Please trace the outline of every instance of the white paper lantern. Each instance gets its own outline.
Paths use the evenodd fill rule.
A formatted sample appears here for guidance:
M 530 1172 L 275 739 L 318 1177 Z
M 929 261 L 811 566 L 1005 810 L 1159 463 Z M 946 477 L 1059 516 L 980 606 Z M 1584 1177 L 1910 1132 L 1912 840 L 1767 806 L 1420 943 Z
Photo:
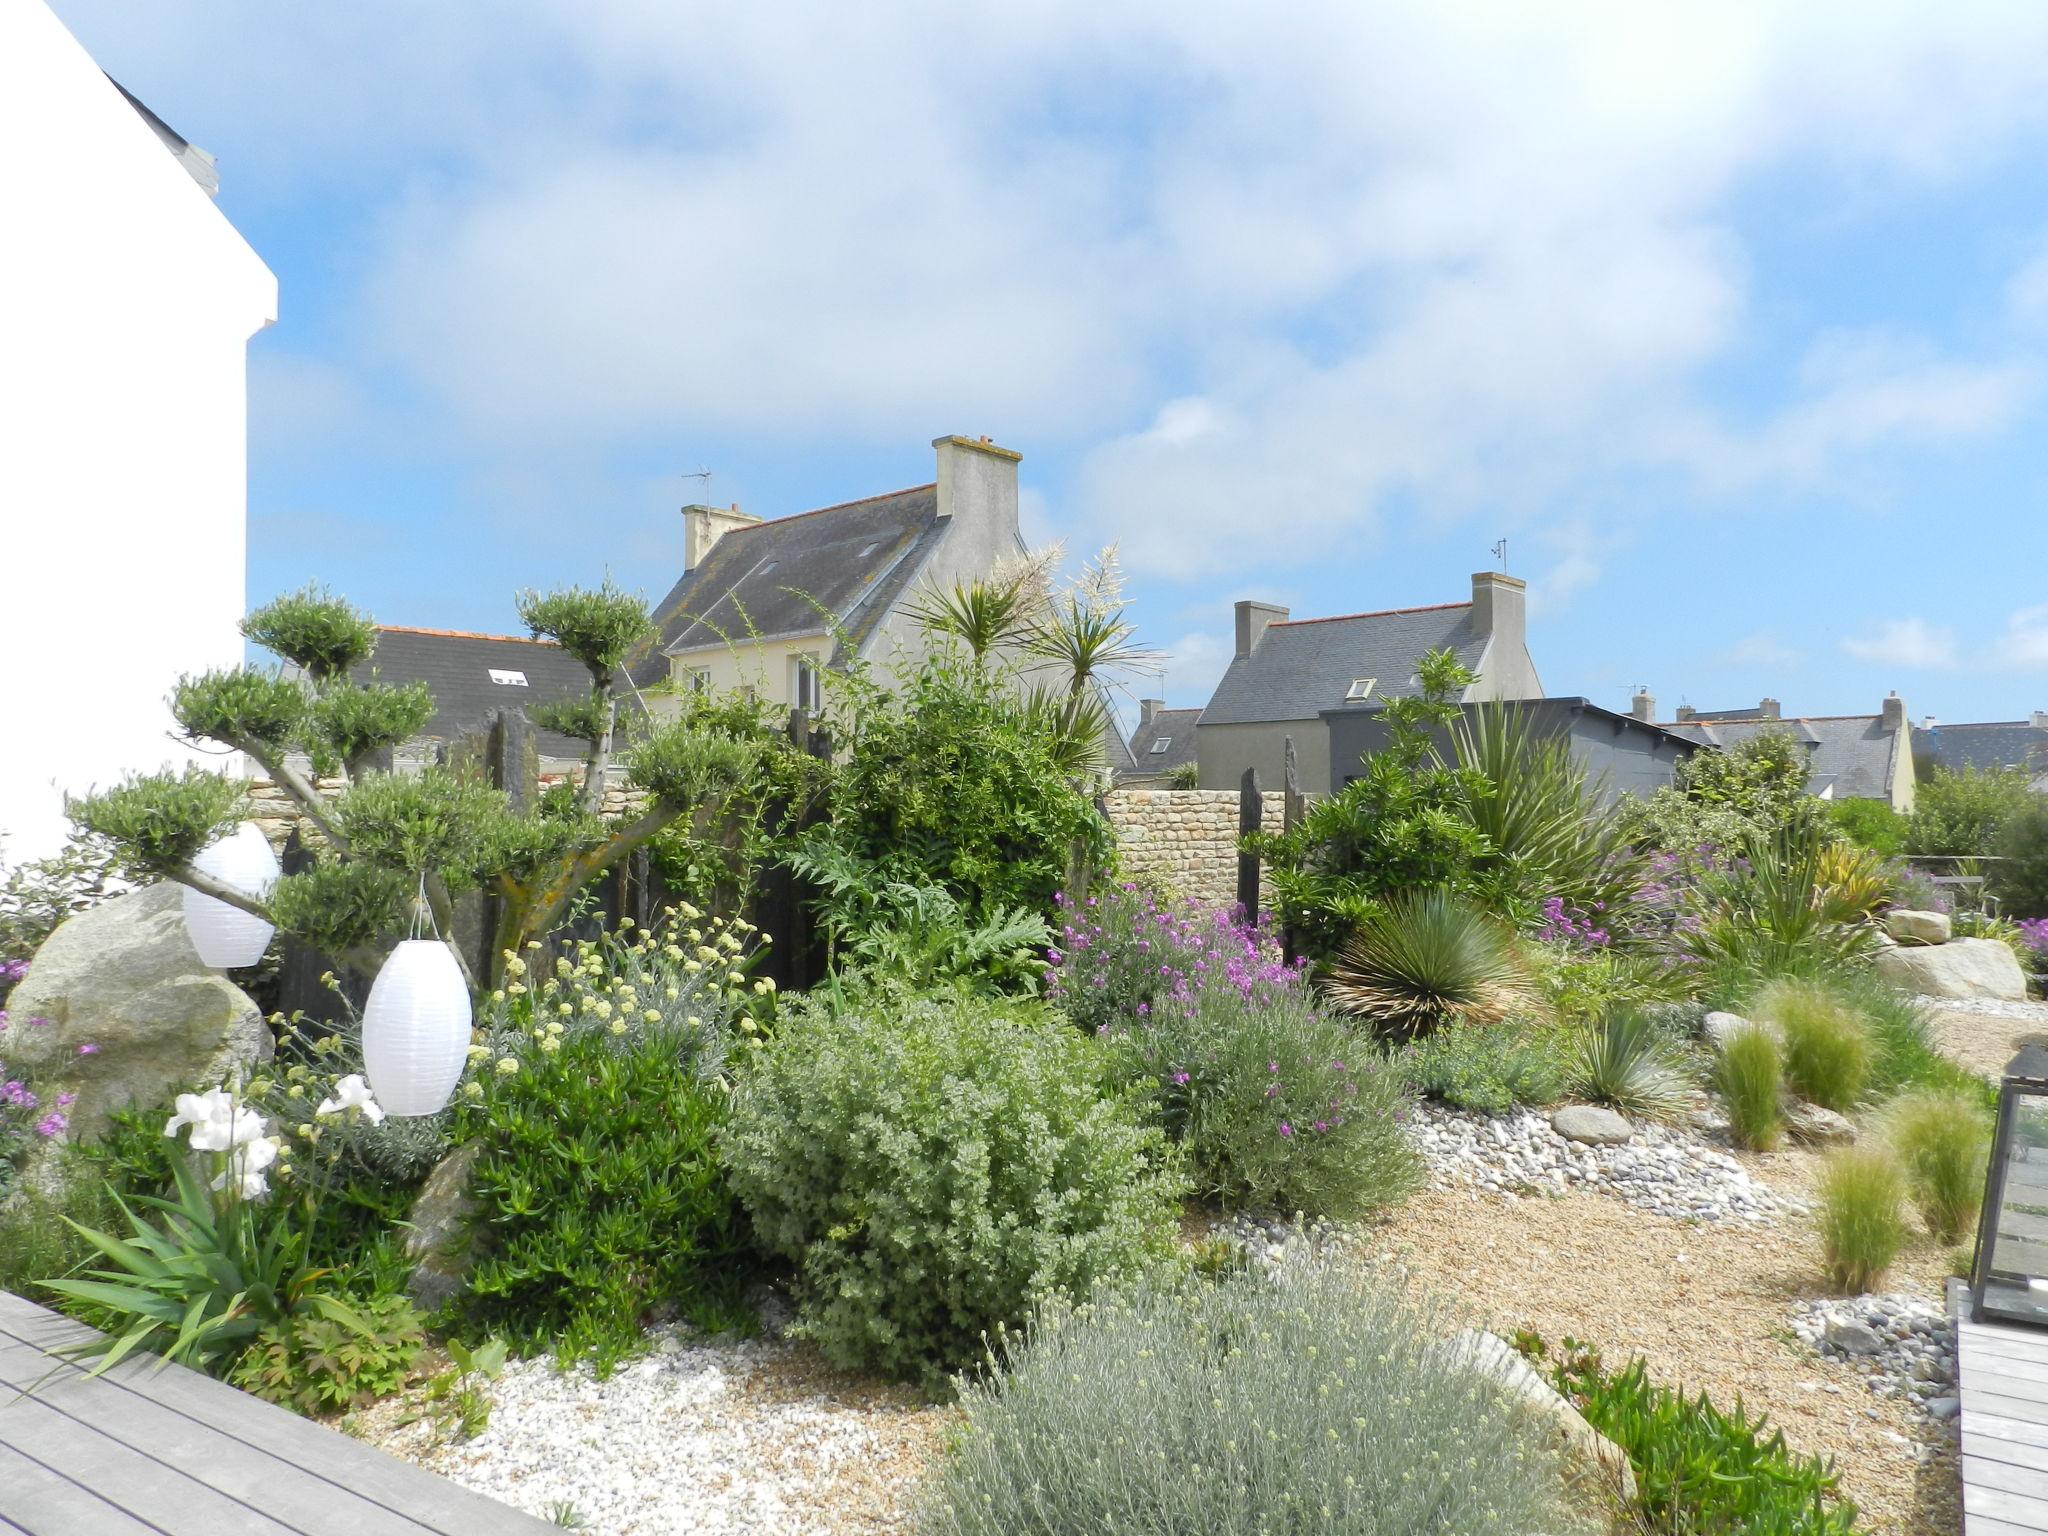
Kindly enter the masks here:
M 204 965 L 217 969 L 254 965 L 262 958 L 275 927 L 271 922 L 186 886 L 182 893 L 182 912 L 188 934 Z M 243 821 L 233 833 L 202 850 L 193 860 L 193 868 L 259 901 L 267 898 L 280 873 L 280 865 L 265 836 L 253 822 Z
M 372 987 L 362 1018 L 362 1042 L 365 1071 L 376 1100 L 388 1115 L 402 1117 L 431 1115 L 446 1105 L 460 1079 L 470 1041 L 472 1011 L 469 991 L 451 950 L 441 941 L 413 939 L 399 943 L 382 967 Z

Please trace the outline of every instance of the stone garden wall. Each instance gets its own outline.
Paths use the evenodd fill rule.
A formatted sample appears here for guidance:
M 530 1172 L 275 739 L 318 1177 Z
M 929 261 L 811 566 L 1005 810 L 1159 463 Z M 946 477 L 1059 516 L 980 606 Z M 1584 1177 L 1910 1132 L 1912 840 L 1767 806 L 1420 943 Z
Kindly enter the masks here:
M 1181 896 L 1203 904 L 1227 905 L 1236 899 L 1239 793 L 1235 790 L 1118 789 L 1108 793 L 1105 804 L 1117 837 L 1120 866 L 1125 877 L 1157 882 Z M 1280 830 L 1285 797 L 1277 790 L 1262 793 L 1264 828 Z

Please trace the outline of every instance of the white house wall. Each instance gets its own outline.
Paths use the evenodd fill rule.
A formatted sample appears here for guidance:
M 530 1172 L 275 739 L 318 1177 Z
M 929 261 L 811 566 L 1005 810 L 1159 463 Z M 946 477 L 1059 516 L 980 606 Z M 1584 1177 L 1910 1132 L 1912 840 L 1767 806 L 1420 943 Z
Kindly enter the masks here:
M 55 850 L 65 834 L 60 795 L 194 755 L 166 738 L 165 696 L 180 673 L 236 663 L 243 649 L 235 628 L 246 597 L 246 339 L 276 317 L 276 279 L 41 0 L 0 2 L 0 136 L 10 145 L 6 237 L 0 240 L 0 509 L 7 577 L 0 603 L 0 692 L 9 722 L 0 767 L 0 857 L 11 863 Z M 154 104 L 175 123 L 176 103 Z

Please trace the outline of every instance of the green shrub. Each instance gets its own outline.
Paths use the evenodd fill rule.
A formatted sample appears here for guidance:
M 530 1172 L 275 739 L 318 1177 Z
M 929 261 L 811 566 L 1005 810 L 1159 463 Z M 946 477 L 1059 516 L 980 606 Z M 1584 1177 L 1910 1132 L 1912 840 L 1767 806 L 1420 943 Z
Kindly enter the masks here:
M 1751 838 L 1744 846 L 1741 859 L 1703 875 L 1692 897 L 1695 921 L 1676 936 L 1679 952 L 1703 969 L 1705 992 L 1725 992 L 1784 977 L 1832 977 L 1860 968 L 1876 942 L 1860 911 L 1827 883 L 1831 864 L 1824 839 L 1810 832 Z
M 1875 1049 L 1869 1022 L 1856 1006 L 1835 989 L 1816 982 L 1784 981 L 1765 989 L 1755 1004 L 1759 1017 L 1776 1025 L 1783 1039 L 1785 1080 L 1805 1100 L 1836 1111 L 1848 1110 L 1862 1098 L 1871 1079 Z
M 1692 978 L 1683 967 L 1671 964 L 1666 956 L 1614 945 L 1589 947 L 1567 942 L 1540 942 L 1529 945 L 1540 993 L 1560 1020 L 1590 1024 L 1617 1010 L 1644 1010 L 1687 999 Z
M 1726 751 L 1698 751 L 1678 766 L 1675 783 L 1643 799 L 1624 798 L 1619 807 L 1623 828 L 1636 843 L 1687 856 L 1704 847 L 1731 853 L 1757 837 L 1768 838 L 1786 830 L 1804 837 L 1827 830 L 1823 804 L 1805 792 L 1809 766 L 1804 751 L 1788 728 L 1759 732 Z
M 358 1329 L 318 1315 L 291 1316 L 266 1325 L 229 1371 L 227 1380 L 245 1391 L 310 1417 L 361 1407 L 398 1391 L 406 1382 L 423 1346 L 421 1318 L 403 1297 L 387 1296 L 357 1307 Z
M 1392 899 L 1360 922 L 1352 939 L 1332 969 L 1327 991 L 1335 1005 L 1386 1034 L 1413 1037 L 1445 1024 L 1496 1023 L 1527 997 L 1507 931 L 1496 921 L 1444 890 L 1428 890 Z
M 1567 1339 L 1551 1370 L 1553 1380 L 1595 1429 L 1615 1442 L 1628 1457 L 1637 1482 L 1636 1513 L 1645 1530 L 1682 1536 L 1722 1532 L 1756 1536 L 1847 1536 L 1855 1529 L 1856 1506 L 1842 1496 L 1832 1462 L 1793 1453 L 1765 1415 L 1749 1418 L 1739 1398 L 1732 1412 L 1718 1409 L 1703 1392 L 1692 1398 L 1649 1380 L 1645 1361 L 1639 1357 L 1618 1373 L 1606 1370 L 1598 1354 Z M 1544 1352 L 1540 1341 L 1531 1341 L 1539 1359 Z
M 1648 1118 L 1669 1118 L 1685 1106 L 1692 1088 L 1681 1053 L 1670 1035 L 1647 1013 L 1618 1009 L 1605 1019 L 1580 1032 L 1570 1059 L 1569 1084 L 1573 1092 L 1589 1101 Z
M 1861 798 L 1830 800 L 1825 805 L 1826 819 L 1854 844 L 1886 858 L 1895 858 L 1904 852 L 1909 828 L 1908 819 L 1885 801 Z
M 1552 1105 L 1563 1096 L 1568 1062 L 1567 1041 L 1561 1032 L 1548 1026 L 1510 1019 L 1501 1024 L 1440 1031 L 1405 1045 L 1390 1059 L 1408 1084 L 1418 1093 L 1458 1109 L 1490 1115 L 1506 1114 L 1515 1107 Z
M 1931 1234 L 1945 1244 L 1954 1245 L 1969 1235 L 1981 1206 L 1992 1138 L 1992 1122 L 1978 1099 L 1951 1091 L 1923 1089 L 1900 1095 L 1886 1108 L 1886 1135 L 1904 1167 L 1910 1191 Z
M 1732 1135 L 1738 1146 L 1765 1152 L 1777 1147 L 1783 1128 L 1782 1084 L 1783 1056 L 1777 1037 L 1764 1026 L 1753 1024 L 1734 1033 L 1723 1045 L 1715 1069 L 1715 1083 L 1725 1100 Z
M 1408 1098 L 1398 1074 L 1373 1053 L 1361 1054 L 1356 1036 L 1342 1022 L 1322 1016 L 1299 982 L 1205 987 L 1183 1007 L 1156 1006 L 1147 1023 L 1112 1032 L 1111 1038 L 1129 1075 L 1153 1089 L 1167 1131 L 1178 1143 L 1198 1193 L 1225 1206 L 1344 1218 L 1394 1204 L 1421 1185 L 1422 1166 L 1403 1129 Z
M 1966 766 L 1961 772 L 1939 768 L 1916 788 L 1914 809 L 1910 817 L 1905 851 L 1910 854 L 1972 857 L 1996 854 L 2001 836 L 2009 822 L 2032 805 L 2031 775 L 2026 769 L 2006 768 L 1986 770 Z
M 1818 1219 L 1829 1277 L 1834 1286 L 1849 1294 L 1872 1290 L 1887 1270 L 1905 1239 L 1905 1226 L 1899 1210 L 1905 1196 L 1905 1176 L 1897 1158 L 1887 1146 L 1862 1144 L 1836 1149 L 1824 1161 L 1819 1184 L 1820 1209 Z
M 1558 1469 L 1537 1428 L 1493 1381 L 1457 1366 L 1444 1339 L 1454 1324 L 1386 1287 L 1305 1263 L 1270 1279 L 1245 1274 L 1175 1293 L 1148 1286 L 1131 1299 L 1047 1309 L 1026 1333 L 997 1340 L 995 1369 L 965 1389 L 966 1422 L 928 1492 L 927 1528 L 941 1536 L 1053 1536 L 1110 1531 L 1136 1536 L 1244 1536 L 1283 1532 L 1346 1536 L 1469 1535 L 1569 1529 Z
M 1167 1139 L 1106 1086 L 1107 1047 L 1033 1006 L 941 995 L 834 1013 L 817 1007 L 797 1012 L 755 1056 L 743 1078 L 724 1150 L 764 1249 L 795 1262 L 801 1328 L 837 1366 L 872 1366 L 937 1387 L 945 1372 L 975 1360 L 987 1329 L 1021 1323 L 1035 1304 L 1054 1293 L 1085 1294 L 1099 1281 L 1128 1278 L 1169 1248 L 1182 1180 L 1170 1169 Z
M 2032 795 L 2025 805 L 2008 818 L 1995 846 L 2000 862 L 1989 867 L 1989 886 L 2008 914 L 2016 917 L 2048 918 L 2048 796 Z M 2027 969 L 2039 969 L 2044 962 L 2038 957 Z
M 701 1033 L 663 1023 L 614 1036 L 606 1027 L 557 1032 L 520 1055 L 505 1054 L 477 1078 L 481 1100 L 462 1104 L 455 1139 L 479 1148 L 469 1178 L 477 1259 L 451 1311 L 467 1337 L 500 1335 L 525 1352 L 552 1349 L 563 1359 L 589 1358 L 602 1375 L 641 1345 L 643 1319 L 654 1307 L 716 1305 L 734 1285 L 733 1261 L 744 1249 L 744 1225 L 713 1145 L 727 1112 L 727 1088 L 709 1071 L 714 1055 Z

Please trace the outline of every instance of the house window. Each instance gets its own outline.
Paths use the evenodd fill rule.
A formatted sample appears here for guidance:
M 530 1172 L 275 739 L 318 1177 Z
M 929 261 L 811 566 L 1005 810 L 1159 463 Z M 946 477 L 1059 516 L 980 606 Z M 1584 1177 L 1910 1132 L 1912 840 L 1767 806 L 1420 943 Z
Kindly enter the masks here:
M 1376 678 L 1359 678 L 1353 680 L 1347 690 L 1346 697 L 1347 702 L 1363 702 L 1369 697 L 1376 683 Z
M 529 685 L 526 675 L 521 670 L 488 669 L 491 681 L 497 685 L 525 687 Z
M 1171 745 L 1172 737 L 1162 737 L 1155 740 L 1150 749 L 1151 754 L 1162 754 L 1168 751 Z
M 707 669 L 688 667 L 681 667 L 679 680 L 686 691 L 695 694 L 707 694 L 711 688 L 711 676 Z
M 821 674 L 817 658 L 810 655 L 798 655 L 791 659 L 791 699 L 794 707 L 808 711 L 816 711 L 822 703 Z

